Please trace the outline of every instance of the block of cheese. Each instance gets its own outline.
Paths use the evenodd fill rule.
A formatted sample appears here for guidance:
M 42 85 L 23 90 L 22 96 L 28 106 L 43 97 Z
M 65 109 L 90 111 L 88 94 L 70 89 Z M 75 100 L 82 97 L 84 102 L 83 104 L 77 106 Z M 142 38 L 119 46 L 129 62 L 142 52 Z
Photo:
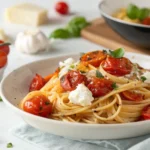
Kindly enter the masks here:
M 34 4 L 30 3 L 24 3 L 22 4 L 21 4 L 14 6 L 11 7 L 6 9 L 5 12 L 5 19 L 10 22 L 12 23 L 19 24 L 30 25 L 34 26 L 38 26 L 46 23 L 48 19 L 47 20 L 47 15 L 48 11 L 46 9 Z

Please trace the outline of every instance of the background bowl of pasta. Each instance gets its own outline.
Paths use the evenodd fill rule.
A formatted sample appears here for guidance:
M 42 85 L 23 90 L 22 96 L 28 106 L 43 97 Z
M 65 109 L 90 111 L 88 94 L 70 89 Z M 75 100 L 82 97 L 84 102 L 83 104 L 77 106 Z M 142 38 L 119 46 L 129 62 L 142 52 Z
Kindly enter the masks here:
M 142 0 L 128 0 L 124 1 L 118 0 L 104 0 L 100 3 L 99 8 L 101 14 L 109 26 L 120 35 L 127 40 L 139 46 L 150 49 L 150 30 L 149 18 L 148 17 L 148 22 L 140 19 L 147 15 L 149 17 L 149 15 L 150 1 L 148 0 L 140 1 Z M 128 12 L 127 8 L 130 7 L 129 10 L 131 14 L 130 18 L 127 16 Z M 149 25 L 146 25 L 145 25 L 144 21 L 147 24 L 149 24 Z M 136 14 L 136 12 L 138 17 L 137 19 Z M 132 7 L 132 11 L 131 8 L 131 6 Z M 138 15 L 139 13 L 140 15 L 140 16 Z M 133 18 L 135 19 L 130 19 Z M 142 13 L 141 11 L 142 9 Z
M 54 120 L 56 119 L 45 118 L 30 114 L 20 109 L 19 105 L 24 96 L 29 92 L 29 84 L 33 77 L 36 73 L 40 74 L 44 76 L 52 72 L 58 67 L 58 63 L 70 57 L 75 58 L 73 59 L 78 60 L 80 56 L 79 54 L 72 54 L 70 55 L 57 57 L 55 58 L 51 58 L 30 63 L 23 66 L 15 70 L 2 80 L 1 86 L 0 89 L 0 93 L 3 100 L 9 108 L 16 112 L 18 115 L 22 117 L 24 121 L 30 125 L 43 131 L 45 131 L 56 135 L 73 138 L 76 139 L 118 139 L 138 136 L 141 135 L 150 133 L 150 127 L 149 129 L 150 122 L 149 120 L 145 121 L 141 121 L 129 123 L 113 124 L 92 124 L 73 122 Z M 131 58 L 133 62 L 137 62 L 142 66 L 148 69 L 149 69 L 149 66 L 147 62 L 150 62 L 150 60 L 149 56 L 146 56 L 132 53 L 128 53 L 126 54 L 127 58 Z

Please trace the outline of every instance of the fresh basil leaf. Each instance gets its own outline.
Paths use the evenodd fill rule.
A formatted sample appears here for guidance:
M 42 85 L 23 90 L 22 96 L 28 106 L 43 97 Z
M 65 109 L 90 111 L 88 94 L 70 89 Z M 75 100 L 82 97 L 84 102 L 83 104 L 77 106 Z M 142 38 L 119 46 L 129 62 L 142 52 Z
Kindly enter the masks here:
M 96 77 L 99 78 L 104 78 L 104 77 L 99 70 L 96 70 Z
M 69 31 L 73 38 L 74 37 L 79 37 L 82 29 L 86 27 L 88 24 L 89 26 L 89 24 L 85 18 L 86 17 L 79 16 L 74 18 L 68 23 L 66 30 L 67 29 Z
M 112 88 L 116 90 L 118 87 L 116 83 L 115 82 L 112 84 Z
M 3 101 L 1 97 L 0 98 L 0 102 Z
M 109 50 L 109 54 L 113 57 L 116 58 L 120 58 L 124 56 L 124 52 L 125 53 L 123 48 L 119 48 L 113 51 Z
M 144 76 L 141 76 L 141 81 L 143 82 L 148 79 Z
M 52 32 L 50 36 L 50 38 L 55 38 L 66 39 L 71 37 L 69 32 L 67 31 L 69 30 L 63 29 L 59 28 L 61 29 L 57 29 Z
M 7 146 L 7 148 L 12 148 L 13 146 L 13 144 L 12 143 L 8 143 Z
M 133 4 L 129 4 L 127 8 L 127 16 L 131 19 L 137 19 L 138 17 L 139 12 L 140 10 L 137 6 Z
M 147 8 L 143 8 L 139 10 L 138 17 L 140 20 L 143 20 L 149 16 L 150 12 L 150 10 Z

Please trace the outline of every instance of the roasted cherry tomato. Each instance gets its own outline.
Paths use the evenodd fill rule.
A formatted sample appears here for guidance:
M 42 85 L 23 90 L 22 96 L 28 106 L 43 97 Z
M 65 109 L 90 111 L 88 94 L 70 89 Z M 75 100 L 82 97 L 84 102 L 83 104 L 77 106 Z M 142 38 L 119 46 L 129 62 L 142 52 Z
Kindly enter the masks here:
M 44 117 L 48 117 L 52 112 L 52 105 L 51 105 L 49 100 L 43 95 L 39 95 L 41 96 L 36 96 L 32 98 L 25 101 L 23 105 L 23 110 L 29 113 L 39 116 Z
M 5 46 L 0 46 L 0 51 L 2 51 L 6 53 L 7 54 L 8 54 L 10 49 L 9 50 L 9 45 L 3 45 Z M 4 44 L 4 41 L 0 40 L 0 44 Z
M 103 65 L 104 70 L 113 75 L 119 76 L 123 76 L 130 73 L 132 69 L 132 64 L 128 59 L 123 57 L 121 58 L 115 58 L 108 56 L 110 57 L 106 57 L 108 58 L 102 62 L 102 67 Z
M 4 67 L 6 65 L 7 61 L 7 54 L 5 52 L 1 51 L 0 52 L 0 68 Z
M 133 101 L 140 101 L 144 99 L 144 95 L 143 94 L 132 91 L 125 91 L 121 93 L 122 96 L 128 100 Z
M 31 82 L 29 90 L 29 92 L 39 90 L 45 85 L 45 80 L 39 75 L 37 73 Z
M 112 83 L 113 85 L 113 82 L 104 78 L 98 78 L 94 77 L 90 79 L 86 82 L 86 85 L 92 93 L 94 97 L 98 97 L 106 95 L 108 93 L 113 90 Z
M 56 2 L 55 10 L 59 13 L 63 15 L 64 15 L 69 13 L 69 7 L 67 3 L 65 2 L 58 2 L 57 4 Z
M 94 52 L 89 52 L 83 55 L 80 59 L 82 62 L 87 62 L 87 63 L 92 65 L 96 67 L 99 67 L 100 63 L 106 58 L 107 54 L 101 51 L 92 51 Z
M 150 25 L 150 17 L 145 18 L 142 22 L 142 24 L 146 25 Z
M 150 120 L 150 105 L 149 105 L 145 107 L 142 112 L 142 118 L 145 120 Z
M 65 75 L 62 77 L 61 77 L 60 81 L 62 88 L 66 91 L 71 91 L 76 89 L 77 85 L 83 82 L 86 82 L 86 76 L 85 76 L 79 73 L 81 72 L 77 71 L 72 71 L 74 70 L 70 71 Z

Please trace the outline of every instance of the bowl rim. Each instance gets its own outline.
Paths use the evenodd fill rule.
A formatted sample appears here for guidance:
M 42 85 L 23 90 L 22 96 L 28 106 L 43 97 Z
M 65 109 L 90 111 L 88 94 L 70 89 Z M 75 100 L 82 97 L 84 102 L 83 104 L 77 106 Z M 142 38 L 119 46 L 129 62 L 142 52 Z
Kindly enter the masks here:
M 23 65 L 19 67 L 7 74 L 2 80 L 0 86 L 0 95 L 4 102 L 6 104 L 13 110 L 18 113 L 19 116 L 21 113 L 21 117 L 23 115 L 28 116 L 37 120 L 39 120 L 39 119 L 44 122 L 51 123 L 49 122 L 53 123 L 65 125 L 72 126 L 84 127 L 91 128 L 109 128 L 128 127 L 132 127 L 138 125 L 138 126 L 144 124 L 149 124 L 150 122 L 150 120 L 135 122 L 126 123 L 118 124 L 94 124 L 78 123 L 66 122 L 59 120 L 55 120 L 50 118 L 46 118 L 34 115 L 26 112 L 22 110 L 13 104 L 8 100 L 5 97 L 3 93 L 4 88 L 2 87 L 5 85 L 5 81 L 13 72 L 22 68 L 29 65 L 39 63 L 41 62 L 50 60 L 54 59 L 63 58 L 61 57 L 79 56 L 79 53 L 71 53 L 73 54 L 69 54 L 60 56 L 56 56 L 45 59 L 34 61 Z M 135 54 L 140 56 L 140 55 L 148 57 L 147 55 L 132 53 L 134 52 L 127 52 L 127 54 L 133 55 Z
M 107 0 L 103 0 L 99 3 L 98 7 L 100 11 L 100 12 L 102 15 L 103 16 L 113 21 L 123 24 L 131 26 L 145 28 L 150 29 L 150 26 L 136 23 L 131 23 L 117 18 L 113 17 L 110 15 L 106 13 L 102 10 L 102 6 L 107 2 Z

